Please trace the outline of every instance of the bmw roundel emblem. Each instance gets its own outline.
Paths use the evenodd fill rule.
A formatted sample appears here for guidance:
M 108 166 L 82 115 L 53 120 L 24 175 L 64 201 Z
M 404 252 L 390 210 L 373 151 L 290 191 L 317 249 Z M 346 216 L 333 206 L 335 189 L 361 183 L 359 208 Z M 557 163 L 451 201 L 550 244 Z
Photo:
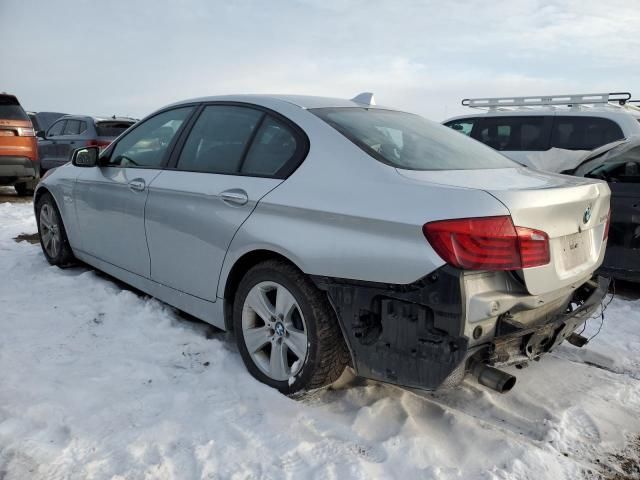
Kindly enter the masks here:
M 591 217 L 592 213 L 592 208 L 590 204 L 586 209 L 583 216 L 583 222 L 584 224 L 588 223 Z

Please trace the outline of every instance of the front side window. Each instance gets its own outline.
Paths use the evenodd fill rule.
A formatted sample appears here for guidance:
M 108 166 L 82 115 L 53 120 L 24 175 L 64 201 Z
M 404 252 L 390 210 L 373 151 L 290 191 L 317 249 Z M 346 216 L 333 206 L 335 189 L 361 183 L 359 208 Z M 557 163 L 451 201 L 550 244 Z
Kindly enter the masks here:
M 386 164 L 399 168 L 414 170 L 458 170 L 517 167 L 516 163 L 476 141 L 461 135 L 447 127 L 427 120 L 417 115 L 389 110 L 347 107 L 314 109 L 309 110 L 329 124 L 370 155 Z
M 472 132 L 475 123 L 475 119 L 460 119 L 449 122 L 448 121 L 445 125 L 454 130 L 465 135 L 470 136 Z
M 486 117 L 481 119 L 477 131 L 474 136 L 483 143 L 499 151 L 544 151 L 549 149 L 548 132 L 546 117 L 542 116 L 533 116 L 531 117 L 519 116 L 513 117 Z
M 62 120 L 53 124 L 47 133 L 47 137 L 57 136 L 61 135 L 65 124 L 66 120 Z
M 144 121 L 136 128 L 120 139 L 110 155 L 107 165 L 112 166 L 139 168 L 161 168 L 169 146 L 183 123 L 192 111 L 194 107 L 182 107 L 160 113 Z
M 245 107 L 225 105 L 211 105 L 204 108 L 189 134 L 179 158 L 177 168 L 181 170 L 212 173 L 231 174 L 239 172 L 244 154 L 256 128 L 264 115 L 262 111 Z
M 572 150 L 592 150 L 600 146 L 625 138 L 621 129 L 614 121 L 604 118 L 580 116 L 555 116 L 552 132 L 551 143 L 553 147 L 558 148 Z

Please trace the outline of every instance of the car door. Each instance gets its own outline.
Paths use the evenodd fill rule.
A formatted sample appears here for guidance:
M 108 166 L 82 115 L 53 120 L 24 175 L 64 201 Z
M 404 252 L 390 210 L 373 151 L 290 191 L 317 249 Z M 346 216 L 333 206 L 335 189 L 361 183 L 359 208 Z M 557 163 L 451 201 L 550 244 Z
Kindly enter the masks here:
M 170 166 L 154 179 L 150 187 L 145 219 L 151 264 L 151 277 L 154 281 L 208 301 L 215 301 L 219 275 L 226 251 L 237 230 L 251 213 L 261 198 L 280 184 L 304 156 L 305 135 L 286 120 L 251 106 L 215 104 L 203 106 L 190 132 L 184 134 L 180 150 L 176 152 Z
M 123 137 L 100 158 L 98 167 L 80 169 L 74 188 L 74 198 L 80 233 L 82 251 L 99 259 L 141 276 L 148 278 L 150 273 L 148 252 L 144 222 L 144 210 L 148 192 L 148 186 L 161 171 L 164 166 L 179 132 L 194 107 L 188 106 L 164 111 L 145 120 Z
M 66 123 L 65 119 L 55 122 L 48 130 L 45 136 L 46 138 L 38 142 L 38 148 L 41 167 L 44 171 L 53 168 L 58 165 L 58 142 L 62 137 L 62 133 Z

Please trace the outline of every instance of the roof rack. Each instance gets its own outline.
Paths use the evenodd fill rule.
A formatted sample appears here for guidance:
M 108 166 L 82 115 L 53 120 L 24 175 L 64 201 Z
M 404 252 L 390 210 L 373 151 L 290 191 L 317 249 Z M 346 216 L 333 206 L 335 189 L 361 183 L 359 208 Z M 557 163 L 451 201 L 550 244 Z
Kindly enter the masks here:
M 620 106 L 632 100 L 630 92 L 613 92 L 611 93 L 574 94 L 541 96 L 515 97 L 503 97 L 485 98 L 463 99 L 461 105 L 476 108 L 485 108 L 494 109 L 500 107 L 525 107 L 536 106 L 559 105 L 571 106 L 582 104 L 607 104 L 611 102 L 617 102 Z

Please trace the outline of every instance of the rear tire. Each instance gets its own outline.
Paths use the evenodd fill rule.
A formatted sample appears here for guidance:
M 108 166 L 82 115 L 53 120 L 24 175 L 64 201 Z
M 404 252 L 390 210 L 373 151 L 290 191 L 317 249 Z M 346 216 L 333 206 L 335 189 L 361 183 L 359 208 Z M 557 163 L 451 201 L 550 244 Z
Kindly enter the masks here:
M 45 193 L 37 200 L 36 207 L 37 223 L 41 246 L 44 254 L 47 260 L 50 264 L 63 268 L 74 265 L 76 261 L 69 243 L 61 216 L 53 198 L 50 193 Z
M 236 292 L 233 310 L 234 331 L 240 352 L 246 367 L 255 378 L 287 395 L 297 394 L 328 386 L 339 378 L 348 363 L 347 349 L 335 315 L 325 296 L 305 275 L 292 265 L 276 260 L 269 260 L 255 266 L 248 271 L 240 283 Z

